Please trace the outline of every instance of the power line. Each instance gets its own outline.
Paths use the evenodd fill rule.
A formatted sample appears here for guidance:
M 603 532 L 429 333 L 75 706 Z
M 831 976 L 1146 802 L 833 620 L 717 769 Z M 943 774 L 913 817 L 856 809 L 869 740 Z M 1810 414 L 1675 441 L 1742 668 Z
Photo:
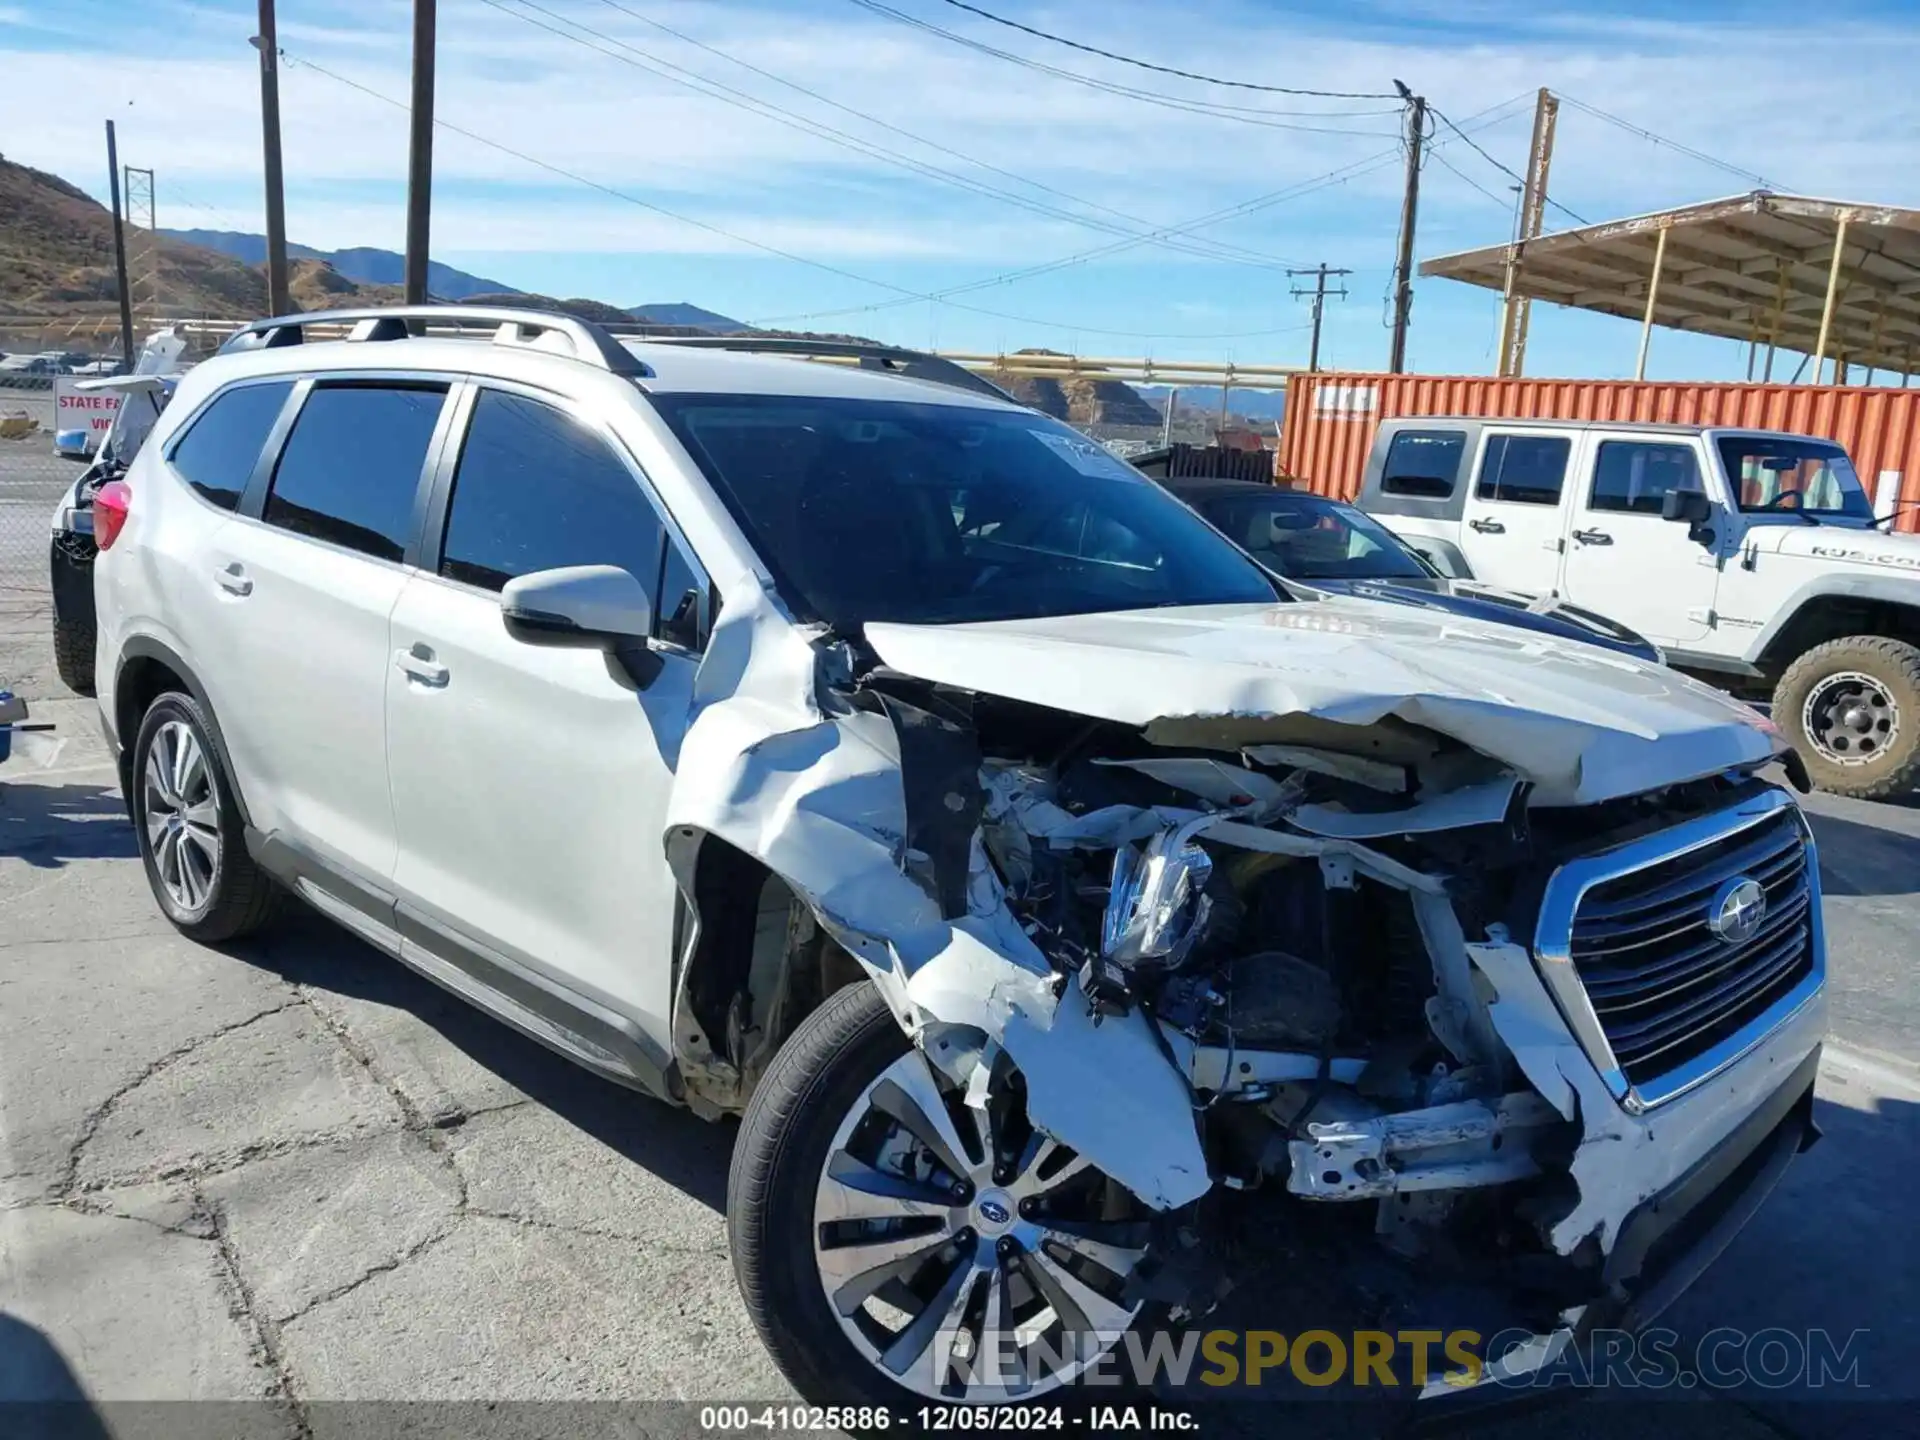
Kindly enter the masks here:
M 1187 232 L 1232 219 L 1380 170 L 1401 156 L 1398 146 L 1284 189 L 1166 228 L 1170 231 Z M 1129 239 L 937 292 L 937 298 L 1023 280 L 1129 249 L 1142 242 Z M 1515 117 L 1512 107 L 1530 98 L 1523 92 L 1468 116 L 1463 125 L 1485 130 Z M 897 307 L 905 301 L 884 301 L 864 306 L 778 315 L 755 322 L 765 324 L 836 317 Z M 1449 142 L 1442 140 L 1427 148 L 1430 155 Z
M 1296 185 L 1166 228 L 1158 233 L 1178 233 L 1220 223 L 1377 171 L 1399 158 L 1399 150 L 1387 150 Z M 1129 239 L 940 290 L 927 297 L 949 303 L 949 297 L 1037 277 L 1127 250 L 1146 242 L 1147 237 Z M 755 323 L 773 323 L 869 313 L 908 302 L 885 301 L 854 307 L 769 317 Z
M 825 106 L 979 168 L 1059 198 L 1134 225 L 1146 225 L 1151 223 L 1096 201 L 1089 200 L 972 156 L 864 111 L 858 110 L 804 85 L 753 64 L 639 12 L 616 0 L 602 0 L 603 4 L 665 34 L 805 96 Z M 1236 256 L 1271 264 L 1278 258 L 1220 241 L 1208 240 L 1202 243 L 1217 249 L 1222 259 Z
M 1163 108 L 1215 118 L 1226 118 L 1265 127 L 1307 132 L 1388 138 L 1386 132 L 1303 125 L 1267 118 L 1284 112 L 1170 97 L 1069 71 L 1005 51 L 935 25 L 876 0 L 850 0 L 863 9 L 991 57 L 1107 93 Z M 1353 112 L 1357 115 L 1394 114 L 1397 110 Z
M 1429 150 L 1429 156 L 1468 185 L 1500 207 L 1504 212 L 1511 213 L 1512 201 L 1502 199 L 1442 156 Z
M 591 190 L 763 253 L 848 280 L 890 291 L 901 297 L 895 304 L 934 302 L 996 319 L 1038 327 L 1144 339 L 1199 340 L 1245 338 L 1286 332 L 1282 330 L 1199 335 L 1109 329 L 1019 315 L 956 302 L 940 294 L 922 293 L 775 246 L 676 211 L 588 177 L 436 116 L 435 126 Z M 309 70 L 401 111 L 409 111 L 407 102 L 395 99 L 319 64 L 280 50 L 283 62 Z
M 1428 106 L 1433 114 L 1480 156 L 1509 177 L 1522 185 L 1526 183 L 1525 177 L 1497 159 L 1467 135 L 1443 112 L 1436 107 Z M 1546 203 L 1561 211 L 1584 227 L 1592 223 L 1565 205 L 1549 196 L 1543 197 Z
M 1221 78 L 1173 68 L 1137 59 L 1066 38 L 995 14 L 961 0 L 944 0 L 951 6 L 992 22 L 1032 36 L 1079 51 L 1153 72 L 1214 85 L 1259 92 L 1333 99 L 1398 99 L 1394 92 L 1337 92 L 1276 86 Z
M 860 154 L 905 168 L 926 178 L 950 183 L 971 193 L 1011 204 L 1025 211 L 1114 235 L 1138 234 L 1144 222 L 1114 211 L 1131 224 L 1123 226 L 1089 217 L 996 187 L 854 136 L 687 69 L 530 0 L 516 0 L 523 9 L 512 9 L 502 0 L 480 0 L 492 8 L 539 29 L 704 96 L 802 131 Z M 1216 242 L 1169 240 L 1166 247 L 1212 259 L 1230 259 L 1274 269 L 1285 269 L 1287 260 Z M 732 58 L 609 0 L 611 7 L 728 59 Z M 871 123 L 898 129 L 797 86 L 792 87 Z M 521 12 L 529 9 L 584 33 L 577 35 Z M 742 61 L 733 62 L 783 84 L 792 84 Z M 944 149 L 910 132 L 900 131 L 920 143 Z M 947 151 L 970 164 L 983 164 L 967 156 Z M 1092 203 L 1065 196 L 1084 206 Z
M 1556 92 L 1562 101 L 1581 111 L 1655 144 L 1669 148 L 1707 165 L 1757 183 L 1764 188 L 1773 189 L 1784 188 L 1766 177 L 1649 130 L 1566 94 Z

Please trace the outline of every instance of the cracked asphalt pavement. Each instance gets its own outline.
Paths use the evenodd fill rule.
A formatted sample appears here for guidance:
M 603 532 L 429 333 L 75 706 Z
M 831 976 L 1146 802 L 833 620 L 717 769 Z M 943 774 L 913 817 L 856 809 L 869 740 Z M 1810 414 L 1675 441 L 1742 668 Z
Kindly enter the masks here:
M 0 1400 L 85 1398 L 101 1407 L 106 1432 L 138 1433 L 116 1402 L 247 1401 L 231 1409 L 175 1411 L 176 1433 L 293 1436 L 398 1429 L 392 1414 L 340 1402 L 467 1401 L 454 1430 L 478 1434 L 504 1401 L 791 1399 L 737 1300 L 725 1243 L 724 1194 L 733 1126 L 710 1125 L 585 1074 L 295 905 L 263 940 L 212 950 L 177 937 L 150 899 L 90 703 L 66 696 L 50 673 L 44 603 L 0 595 L 0 680 L 24 691 L 65 742 L 50 768 L 0 767 Z M 1828 1134 L 1668 1321 L 1689 1338 L 1721 1325 L 1852 1334 L 1866 1396 L 1906 1400 L 1876 1412 L 1886 1430 L 1920 1398 L 1906 1322 L 1920 1296 L 1912 1197 L 1920 1183 L 1919 989 L 1912 976 L 1920 927 L 1920 809 L 1812 801 L 1824 850 L 1836 1037 L 1822 1081 L 1820 1119 Z M 1745 1388 L 1635 1414 L 1634 1429 L 1689 1438 L 1853 1435 L 1859 1413 L 1805 1387 Z M 1610 1435 L 1619 1424 L 1603 1398 L 1479 1427 L 1513 1437 Z M 1278 1275 L 1244 1280 L 1217 1323 L 1257 1327 Z M 590 1412 L 568 1410 L 560 1431 L 580 1433 Z

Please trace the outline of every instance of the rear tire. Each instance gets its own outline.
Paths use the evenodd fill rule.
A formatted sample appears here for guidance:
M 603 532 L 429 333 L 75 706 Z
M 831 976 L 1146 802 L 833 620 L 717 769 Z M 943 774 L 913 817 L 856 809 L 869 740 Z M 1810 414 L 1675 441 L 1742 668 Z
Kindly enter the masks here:
M 209 943 L 237 939 L 261 928 L 274 916 L 282 892 L 250 856 L 231 779 L 223 770 L 204 711 L 191 695 L 169 691 L 154 699 L 141 723 L 127 770 L 128 802 L 151 890 L 170 922 L 189 939 Z
M 94 625 L 56 617 L 53 627 L 53 647 L 56 670 L 61 680 L 68 688 L 85 697 L 95 697 L 95 655 L 96 631 Z
M 1813 783 L 1821 790 L 1858 799 L 1885 800 L 1909 794 L 1920 784 L 1920 647 L 1886 636 L 1851 636 L 1827 642 L 1804 653 L 1788 667 L 1774 691 L 1773 716 L 1806 764 Z

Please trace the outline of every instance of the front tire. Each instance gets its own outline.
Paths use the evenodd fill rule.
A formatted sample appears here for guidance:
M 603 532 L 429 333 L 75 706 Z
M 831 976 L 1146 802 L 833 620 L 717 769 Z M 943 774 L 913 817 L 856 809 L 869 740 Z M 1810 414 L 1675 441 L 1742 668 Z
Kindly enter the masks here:
M 985 1111 L 961 1105 L 956 1088 L 914 1049 L 874 986 L 862 983 L 839 990 L 803 1021 L 767 1069 L 744 1116 L 729 1179 L 728 1222 L 736 1276 L 752 1322 L 778 1366 L 807 1401 L 823 1405 L 887 1405 L 897 1417 L 929 1403 L 991 1404 L 1053 1398 L 1119 1341 L 1143 1308 L 1121 1297 L 1126 1281 L 1148 1251 L 1149 1225 L 1145 1209 L 1076 1154 L 1028 1126 L 1017 1074 L 998 1066 Z
M 1885 636 L 1855 636 L 1829 641 L 1804 653 L 1787 668 L 1774 692 L 1773 715 L 1808 766 L 1809 775 L 1818 789 L 1859 799 L 1884 800 L 1908 794 L 1920 783 L 1920 647 Z
M 260 928 L 272 917 L 280 892 L 246 850 L 244 828 L 231 782 L 210 739 L 211 728 L 198 703 L 188 694 L 168 691 L 153 701 L 139 728 L 129 769 L 129 805 L 150 887 L 164 914 L 182 934 L 202 943 L 237 939 Z

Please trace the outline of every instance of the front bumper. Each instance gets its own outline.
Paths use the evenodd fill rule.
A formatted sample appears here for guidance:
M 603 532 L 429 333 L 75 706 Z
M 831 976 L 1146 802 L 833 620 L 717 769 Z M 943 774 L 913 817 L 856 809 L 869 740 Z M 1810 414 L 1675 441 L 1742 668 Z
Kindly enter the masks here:
M 1813 1096 L 1822 1050 L 1816 1045 L 1783 1084 L 1682 1177 L 1627 1215 L 1603 1273 L 1614 1299 L 1589 1309 L 1594 1323 L 1635 1331 L 1651 1323 L 1717 1260 L 1782 1179 L 1793 1157 L 1811 1147 L 1821 1135 L 1813 1116 Z
M 1421 1393 L 1422 1412 L 1438 1419 L 1540 1397 L 1535 1378 L 1564 1364 L 1567 1350 L 1583 1351 L 1602 1332 L 1641 1332 L 1653 1323 L 1720 1258 L 1784 1177 L 1794 1158 L 1821 1138 L 1812 1110 L 1821 1049 L 1817 1045 L 1782 1083 L 1734 1129 L 1678 1179 L 1628 1214 L 1601 1276 L 1605 1294 L 1568 1315 L 1568 1324 L 1520 1344 L 1503 1357 L 1490 1355 L 1475 1384 L 1441 1376 L 1429 1381 Z M 1595 1373 L 1590 1363 L 1567 1366 L 1573 1375 Z

